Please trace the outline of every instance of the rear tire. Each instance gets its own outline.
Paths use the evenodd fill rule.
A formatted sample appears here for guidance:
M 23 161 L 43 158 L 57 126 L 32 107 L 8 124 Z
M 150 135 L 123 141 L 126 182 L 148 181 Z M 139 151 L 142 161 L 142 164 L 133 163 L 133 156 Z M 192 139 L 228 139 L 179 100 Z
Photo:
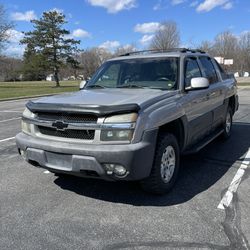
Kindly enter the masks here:
M 222 133 L 223 139 L 227 140 L 225 139 L 227 139 L 231 136 L 232 126 L 233 116 L 232 112 L 232 108 L 229 106 L 226 113 L 225 120 L 223 126 L 223 135 Z
M 174 135 L 167 133 L 159 135 L 157 144 L 156 149 L 153 166 L 152 167 L 151 173 L 149 177 L 141 181 L 141 185 L 144 190 L 151 193 L 158 194 L 164 194 L 171 190 L 175 183 L 178 175 L 179 170 L 180 154 L 179 146 L 177 140 Z

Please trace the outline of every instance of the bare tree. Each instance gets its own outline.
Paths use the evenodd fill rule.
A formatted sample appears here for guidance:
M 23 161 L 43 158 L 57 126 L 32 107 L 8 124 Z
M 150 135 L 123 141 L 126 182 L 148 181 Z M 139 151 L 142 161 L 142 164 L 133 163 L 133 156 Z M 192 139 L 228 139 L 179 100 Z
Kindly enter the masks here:
M 3 5 L 0 5 L 0 52 L 2 51 L 4 44 L 4 43 L 8 41 L 9 35 L 8 31 L 12 28 L 13 28 L 13 23 L 7 20 L 6 13 L 4 8 Z
M 129 45 L 118 47 L 115 51 L 113 55 L 116 56 L 123 55 L 128 53 L 133 52 L 137 50 L 135 45 L 133 44 L 129 44 Z
M 214 51 L 214 44 L 212 42 L 205 40 L 206 41 L 202 41 L 200 45 L 199 44 L 198 49 L 202 50 L 208 53 L 213 56 L 214 56 L 215 52 Z
M 245 71 L 250 72 L 250 32 L 245 32 L 240 36 L 239 41 L 239 49 L 238 58 L 239 56 L 240 60 L 238 60 L 239 66 L 239 70 L 242 74 Z
M 12 57 L 2 56 L 0 56 L 0 81 L 16 81 L 21 79 L 22 71 L 22 67 L 23 63 L 21 59 L 17 59 Z
M 215 37 L 214 48 L 214 50 L 216 54 L 216 56 L 220 56 L 226 58 L 234 58 L 238 49 L 238 41 L 236 36 L 234 35 L 229 31 L 226 31 L 219 34 Z
M 241 59 L 239 55 L 239 47 L 238 38 L 233 34 L 229 31 L 225 31 L 223 32 L 218 34 L 213 41 L 203 41 L 198 48 L 203 50 L 207 52 L 212 56 L 217 57 L 222 57 L 225 59 L 232 59 L 234 60 L 234 64 L 229 66 L 224 65 L 223 68 L 227 71 L 234 72 L 239 71 L 239 63 Z
M 109 52 L 104 49 L 100 48 L 91 48 L 93 49 L 88 49 L 81 53 L 79 57 L 80 67 L 81 65 L 83 75 L 86 80 L 92 76 L 96 70 L 103 62 L 112 57 L 112 56 Z
M 156 32 L 154 37 L 150 45 L 150 49 L 155 49 L 164 50 L 172 48 L 179 47 L 180 41 L 180 36 L 178 28 L 176 23 L 171 21 L 168 21 L 161 23 L 159 30 Z

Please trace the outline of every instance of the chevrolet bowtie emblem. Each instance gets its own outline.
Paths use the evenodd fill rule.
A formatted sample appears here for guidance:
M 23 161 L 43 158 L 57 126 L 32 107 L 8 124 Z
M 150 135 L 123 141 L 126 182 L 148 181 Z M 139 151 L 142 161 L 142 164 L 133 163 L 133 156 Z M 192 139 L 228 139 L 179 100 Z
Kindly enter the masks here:
M 63 122 L 64 121 L 54 121 L 56 122 L 52 123 L 52 127 L 56 128 L 57 130 L 64 131 L 68 126 L 68 124 Z

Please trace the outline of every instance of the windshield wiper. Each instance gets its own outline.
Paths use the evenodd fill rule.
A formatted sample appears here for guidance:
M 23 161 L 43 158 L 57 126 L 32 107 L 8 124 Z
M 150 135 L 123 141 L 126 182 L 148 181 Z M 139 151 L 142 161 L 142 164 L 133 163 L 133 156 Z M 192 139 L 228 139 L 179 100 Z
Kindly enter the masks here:
M 144 87 L 139 85 L 133 84 L 127 84 L 123 85 L 117 86 L 117 88 L 146 88 Z
M 86 86 L 86 89 L 91 88 L 105 88 L 105 87 L 101 85 L 95 84 L 96 85 L 92 85 Z

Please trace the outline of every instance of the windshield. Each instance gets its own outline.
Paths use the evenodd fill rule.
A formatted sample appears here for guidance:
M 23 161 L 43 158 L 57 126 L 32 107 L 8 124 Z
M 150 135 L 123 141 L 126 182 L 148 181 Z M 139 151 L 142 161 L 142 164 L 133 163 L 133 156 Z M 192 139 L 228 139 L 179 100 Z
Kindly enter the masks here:
M 145 59 L 130 59 L 114 61 L 110 61 L 103 64 L 88 83 L 86 88 L 147 88 L 167 90 L 173 90 L 177 89 L 178 77 L 178 58 L 147 58 Z

